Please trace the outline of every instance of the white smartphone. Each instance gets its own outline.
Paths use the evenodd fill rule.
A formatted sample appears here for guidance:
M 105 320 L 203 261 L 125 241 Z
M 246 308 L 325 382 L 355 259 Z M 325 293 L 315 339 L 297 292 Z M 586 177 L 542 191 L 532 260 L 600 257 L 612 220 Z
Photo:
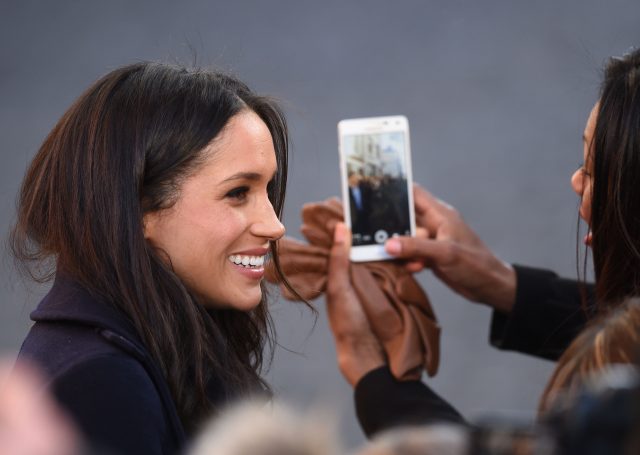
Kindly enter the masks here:
M 338 124 L 338 129 L 344 218 L 352 233 L 351 260 L 355 262 L 375 261 L 393 259 L 384 251 L 384 245 L 387 239 L 394 236 L 415 235 L 415 221 L 412 186 L 412 175 L 408 119 L 403 116 L 387 116 L 341 120 Z

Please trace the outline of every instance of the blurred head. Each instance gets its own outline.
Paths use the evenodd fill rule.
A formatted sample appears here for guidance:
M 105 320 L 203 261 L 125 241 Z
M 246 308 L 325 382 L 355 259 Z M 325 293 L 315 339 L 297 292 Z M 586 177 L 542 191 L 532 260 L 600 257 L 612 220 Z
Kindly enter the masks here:
M 339 446 L 335 424 L 335 417 L 325 412 L 313 411 L 302 414 L 280 403 L 241 402 L 226 410 L 217 418 L 213 420 L 202 429 L 187 455 L 338 455 L 342 453 Z
M 348 183 L 350 187 L 356 187 L 360 184 L 361 178 L 360 174 L 352 171 L 348 173 Z
M 586 238 L 592 246 L 597 288 L 597 301 L 614 305 L 627 296 L 640 294 L 640 186 L 637 182 L 640 176 L 640 49 L 619 58 L 612 58 L 606 68 L 599 101 L 591 112 L 585 129 L 584 154 L 584 165 L 572 178 L 573 189 L 582 196 L 580 214 L 590 226 L 591 235 Z
M 401 426 L 382 433 L 356 453 L 356 455 L 461 455 L 470 453 L 469 435 L 466 428 L 450 424 L 443 423 L 420 426 Z
M 192 423 L 207 410 L 206 383 L 212 371 L 235 390 L 249 389 L 261 382 L 258 374 L 269 321 L 261 287 L 261 270 L 265 255 L 270 251 L 279 274 L 275 242 L 284 232 L 278 217 L 282 210 L 287 172 L 287 131 L 284 116 L 274 101 L 254 94 L 245 84 L 226 74 L 153 63 L 140 63 L 116 69 L 95 83 L 73 104 L 50 133 L 25 174 L 18 204 L 18 220 L 11 239 L 15 256 L 28 264 L 50 264 L 113 304 L 129 316 L 166 375 L 184 422 Z M 36 278 L 45 279 L 53 273 L 50 269 L 29 269 Z
M 34 454 L 41 455 L 79 455 L 84 445 L 78 430 L 58 404 L 45 390 L 47 379 L 31 365 L 20 362 L 14 365 L 14 360 L 2 358 L 0 362 L 0 452 L 4 455 Z
M 587 379 L 596 374 L 615 364 L 633 364 L 639 360 L 640 348 L 640 298 L 629 298 L 595 320 L 574 340 L 561 357 L 542 397 L 539 408 L 540 412 L 546 412 L 560 395 L 568 399 L 575 396 Z

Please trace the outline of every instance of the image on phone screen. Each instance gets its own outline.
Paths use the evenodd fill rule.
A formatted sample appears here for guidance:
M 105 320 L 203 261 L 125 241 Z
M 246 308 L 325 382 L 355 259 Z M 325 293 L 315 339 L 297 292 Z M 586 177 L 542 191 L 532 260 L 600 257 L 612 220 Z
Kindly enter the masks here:
M 404 131 L 394 131 L 369 134 L 346 135 L 343 139 L 343 150 L 346 166 L 353 246 L 383 244 L 390 236 L 411 235 L 407 173 L 407 168 L 405 148 L 407 145 Z

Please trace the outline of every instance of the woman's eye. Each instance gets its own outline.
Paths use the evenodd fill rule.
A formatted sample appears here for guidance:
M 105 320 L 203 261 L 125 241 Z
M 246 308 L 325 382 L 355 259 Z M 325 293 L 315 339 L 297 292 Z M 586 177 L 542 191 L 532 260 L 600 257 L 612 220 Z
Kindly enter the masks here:
M 226 194 L 226 198 L 227 197 L 241 201 L 245 199 L 249 190 L 249 187 L 245 186 L 242 187 L 234 188 Z

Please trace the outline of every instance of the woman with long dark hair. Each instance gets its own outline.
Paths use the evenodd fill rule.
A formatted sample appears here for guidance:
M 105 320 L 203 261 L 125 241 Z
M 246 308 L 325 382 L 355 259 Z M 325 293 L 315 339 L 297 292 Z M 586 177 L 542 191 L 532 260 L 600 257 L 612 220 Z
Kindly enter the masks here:
M 31 316 L 35 322 L 18 356 L 38 365 L 48 376 L 53 393 L 93 443 L 122 454 L 166 454 L 178 451 L 204 418 L 237 397 L 268 392 L 269 388 L 260 376 L 265 346 L 273 340 L 262 279 L 265 259 L 270 258 L 279 274 L 276 240 L 284 234 L 281 215 L 287 178 L 287 129 L 284 115 L 272 100 L 255 94 L 241 81 L 220 73 L 152 63 L 140 63 L 116 69 L 96 82 L 72 105 L 49 134 L 28 169 L 19 196 L 17 222 L 11 235 L 11 246 L 18 261 L 39 282 L 56 277 L 51 290 Z
M 640 49 L 620 58 L 611 59 L 607 65 L 599 99 L 590 114 L 584 132 L 584 162 L 571 178 L 572 187 L 581 198 L 580 215 L 590 228 L 584 242 L 592 247 L 596 286 L 579 281 L 562 279 L 550 271 L 508 264 L 496 257 L 465 222 L 457 211 L 420 188 L 415 189 L 416 220 L 429 234 L 424 238 L 395 238 L 388 241 L 385 247 L 390 254 L 408 261 L 407 268 L 416 272 L 426 265 L 451 289 L 472 301 L 485 304 L 494 310 L 491 331 L 491 343 L 502 349 L 514 350 L 557 361 L 572 343 L 588 343 L 591 337 L 575 338 L 591 320 L 607 317 L 609 309 L 618 307 L 623 300 L 640 295 L 640 187 L 636 181 L 640 172 Z M 437 420 L 465 422 L 460 414 L 424 384 L 417 381 L 398 382 L 391 376 L 378 342 L 373 335 L 343 272 L 348 262 L 348 236 L 339 225 L 336 235 L 329 278 L 328 309 L 331 324 L 336 340 L 340 369 L 355 389 L 358 416 L 366 433 L 371 434 L 400 423 L 421 423 Z M 549 405 L 548 394 L 558 392 L 551 386 L 543 400 L 544 408 Z M 570 359 L 565 356 L 557 366 L 560 371 Z M 628 352 L 630 362 L 636 353 Z

